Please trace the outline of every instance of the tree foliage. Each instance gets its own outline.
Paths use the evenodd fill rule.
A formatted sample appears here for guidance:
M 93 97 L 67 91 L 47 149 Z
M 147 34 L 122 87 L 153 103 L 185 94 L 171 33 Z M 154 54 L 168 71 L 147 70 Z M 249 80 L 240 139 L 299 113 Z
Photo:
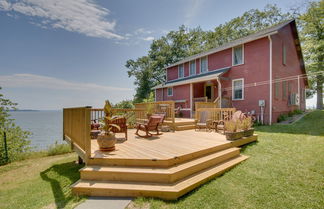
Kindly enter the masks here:
M 28 139 L 31 133 L 27 131 L 23 131 L 20 127 L 15 125 L 14 120 L 10 118 L 9 110 L 15 109 L 17 104 L 12 102 L 8 99 L 4 98 L 4 95 L 0 93 L 0 149 L 0 165 L 6 163 L 5 158 L 5 154 L 3 138 L 4 132 L 6 132 L 8 149 L 9 161 L 13 161 L 19 158 L 21 153 L 25 152 L 30 150 L 30 142 Z M 1 91 L 1 86 L 0 89 Z
M 134 105 L 132 100 L 124 100 L 120 102 L 119 102 L 114 105 L 114 108 L 129 109 L 135 108 L 134 107 Z
M 317 109 L 323 109 L 323 97 L 324 69 L 323 69 L 324 51 L 324 0 L 317 2 L 310 2 L 308 6 L 307 10 L 304 14 L 300 15 L 299 22 L 301 30 L 301 38 L 303 50 L 303 54 L 305 58 L 306 68 L 308 72 L 310 84 L 312 89 L 316 91 L 317 95 Z
M 204 31 L 199 27 L 191 29 L 188 28 L 183 25 L 176 31 L 170 31 L 167 35 L 163 36 L 159 39 L 154 40 L 151 45 L 148 54 L 135 60 L 131 59 L 127 61 L 126 66 L 128 69 L 128 76 L 135 76 L 136 94 L 134 100 L 136 102 L 142 102 L 144 98 L 148 98 L 152 87 L 165 81 L 165 74 L 164 70 L 167 66 L 184 58 L 221 45 L 233 40 L 240 38 L 284 20 L 290 17 L 290 13 L 282 13 L 278 7 L 274 5 L 267 5 L 263 10 L 253 9 L 246 12 L 241 16 L 233 19 L 226 23 L 218 26 L 213 31 Z

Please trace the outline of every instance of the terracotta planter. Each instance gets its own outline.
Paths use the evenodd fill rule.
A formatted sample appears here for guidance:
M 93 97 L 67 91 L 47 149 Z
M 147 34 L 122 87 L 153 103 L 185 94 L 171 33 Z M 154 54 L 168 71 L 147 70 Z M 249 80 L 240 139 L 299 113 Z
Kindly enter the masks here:
M 250 128 L 252 129 L 246 130 L 244 132 L 244 137 L 252 136 L 254 132 L 254 128 Z
M 100 150 L 103 151 L 111 151 L 115 150 L 115 145 L 116 141 L 115 134 L 106 135 L 104 134 L 100 134 L 99 136 L 98 134 L 97 140 L 99 147 Z
M 244 135 L 244 131 L 240 131 L 236 132 L 225 132 L 226 139 L 229 140 L 236 140 L 242 138 Z

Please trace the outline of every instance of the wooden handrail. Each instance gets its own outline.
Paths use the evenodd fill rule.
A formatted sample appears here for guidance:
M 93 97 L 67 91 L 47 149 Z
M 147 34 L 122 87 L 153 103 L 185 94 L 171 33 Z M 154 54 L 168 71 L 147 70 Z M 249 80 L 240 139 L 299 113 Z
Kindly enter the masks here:
M 195 119 L 198 120 L 199 120 L 201 112 L 208 112 L 208 118 L 216 121 L 223 120 L 229 120 L 231 119 L 233 115 L 236 110 L 235 108 L 200 108 L 196 110 L 196 115 Z

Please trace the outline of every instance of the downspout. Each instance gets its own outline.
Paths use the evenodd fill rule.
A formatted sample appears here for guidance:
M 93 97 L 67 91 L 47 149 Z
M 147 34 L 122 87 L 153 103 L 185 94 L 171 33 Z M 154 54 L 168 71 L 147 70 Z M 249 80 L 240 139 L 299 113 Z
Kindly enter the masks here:
M 219 107 L 222 108 L 222 102 L 221 87 L 221 81 L 220 83 L 219 77 L 217 77 L 218 87 L 218 91 L 219 103 Z
M 273 124 L 272 123 L 272 42 L 271 35 L 269 35 L 268 38 L 270 42 L 269 43 L 269 48 L 270 52 L 268 53 L 270 53 L 269 58 L 269 83 L 270 91 L 269 112 L 269 125 Z
M 190 116 L 192 119 L 193 105 L 193 85 L 194 84 L 190 83 Z
M 298 75 L 298 105 L 300 110 L 301 108 L 301 100 L 300 97 L 301 99 L 300 94 L 301 96 L 300 91 L 300 75 Z

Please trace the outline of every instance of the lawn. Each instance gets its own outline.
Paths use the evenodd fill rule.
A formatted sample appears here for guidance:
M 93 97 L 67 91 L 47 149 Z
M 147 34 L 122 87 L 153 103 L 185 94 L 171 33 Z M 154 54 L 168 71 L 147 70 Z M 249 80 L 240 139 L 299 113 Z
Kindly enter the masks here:
M 284 208 L 324 208 L 324 111 L 316 111 L 307 115 L 301 120 L 292 125 L 278 125 L 258 127 L 259 141 L 243 147 L 242 152 L 250 158 L 223 175 L 215 179 L 184 196 L 177 201 L 166 201 L 150 198 L 137 198 L 129 208 L 219 208 L 223 209 L 228 208 Z M 15 209 L 52 208 L 72 208 L 85 199 L 71 195 L 70 185 L 79 179 L 78 169 L 82 167 L 74 163 L 76 159 L 75 153 L 55 156 L 44 157 L 16 162 L 0 167 L 0 209 L 6 209 L 11 208 Z
M 223 175 L 213 180 L 184 196 L 177 201 L 166 201 L 150 198 L 137 198 L 130 207 L 133 208 L 177 208 L 219 208 L 223 209 L 228 208 L 284 208 L 324 208 L 324 111 L 316 111 L 307 115 L 301 120 L 291 125 L 278 125 L 257 127 L 257 133 L 259 136 L 259 141 L 246 146 L 242 148 L 242 153 L 251 157 L 250 158 Z
M 79 170 L 81 166 L 74 163 L 77 158 L 76 154 L 63 154 L 65 155 L 60 155 L 48 157 L 44 157 L 16 162 L 0 167 L 0 208 L 3 209 L 25 209 L 42 208 L 46 209 L 55 208 L 72 208 L 81 201 L 84 199 L 71 195 L 70 185 L 79 179 Z

